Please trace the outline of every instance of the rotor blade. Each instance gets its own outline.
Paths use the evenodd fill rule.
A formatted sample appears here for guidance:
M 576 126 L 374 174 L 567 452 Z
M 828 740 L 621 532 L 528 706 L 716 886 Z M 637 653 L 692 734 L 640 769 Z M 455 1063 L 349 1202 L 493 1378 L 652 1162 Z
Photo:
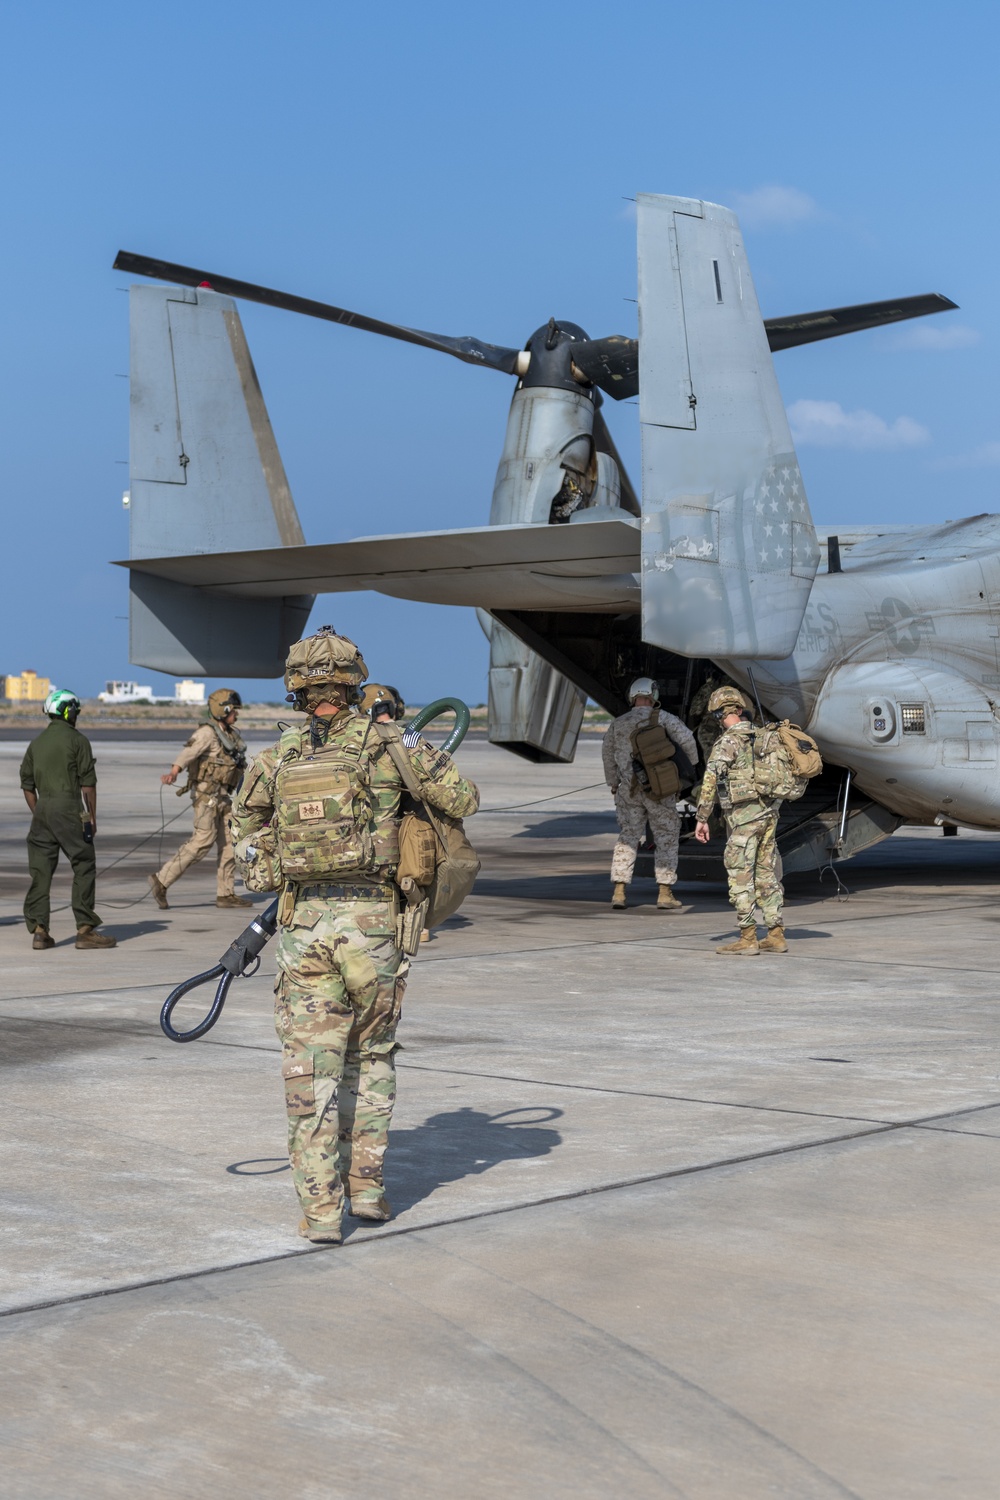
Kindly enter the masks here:
M 208 271 L 184 266 L 120 250 L 114 261 L 114 269 L 192 287 L 207 284 L 212 291 L 353 327 L 449 354 L 468 363 L 490 367 L 508 374 L 514 374 L 518 350 L 492 345 L 471 337 L 451 338 L 386 322 L 320 302 L 237 280 Z
M 638 341 L 624 336 L 610 336 L 602 339 L 574 343 L 572 347 L 572 360 L 587 379 L 617 401 L 638 395 Z
M 940 294 L 925 294 L 895 300 L 869 303 L 764 320 L 770 349 L 776 351 L 820 340 L 957 308 L 957 304 Z
M 592 432 L 597 450 L 610 456 L 617 466 L 620 478 L 620 495 L 622 507 L 637 517 L 641 515 L 641 507 L 632 484 L 601 411 L 597 409 L 595 413 Z

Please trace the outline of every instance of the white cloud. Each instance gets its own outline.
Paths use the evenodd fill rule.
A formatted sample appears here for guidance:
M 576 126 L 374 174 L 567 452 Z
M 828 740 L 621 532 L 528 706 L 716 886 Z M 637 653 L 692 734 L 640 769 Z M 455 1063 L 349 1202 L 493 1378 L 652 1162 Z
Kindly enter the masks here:
M 992 441 L 980 445 L 976 448 L 966 453 L 943 458 L 933 466 L 940 469 L 983 468 L 1000 466 L 1000 441 Z
M 926 428 L 911 418 L 902 415 L 890 423 L 876 414 L 863 409 L 848 412 L 836 401 L 798 400 L 789 407 L 787 412 L 795 444 L 873 450 L 887 450 L 919 446 L 929 441 L 930 435 Z
M 978 331 L 967 326 L 955 324 L 927 325 L 921 323 L 899 333 L 893 343 L 893 348 L 906 350 L 945 351 L 969 347 L 980 342 L 981 336 Z
M 788 227 L 821 217 L 821 212 L 815 201 L 808 195 L 794 188 L 773 184 L 759 187 L 748 193 L 734 193 L 733 204 L 743 224 L 750 228 Z

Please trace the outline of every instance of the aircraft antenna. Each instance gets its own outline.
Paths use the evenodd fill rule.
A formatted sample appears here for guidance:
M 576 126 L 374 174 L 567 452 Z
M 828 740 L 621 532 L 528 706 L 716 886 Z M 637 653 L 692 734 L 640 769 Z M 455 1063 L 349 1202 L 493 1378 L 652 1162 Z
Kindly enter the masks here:
M 764 719 L 758 692 L 752 669 L 748 666 L 747 671 L 756 704 L 759 722 L 763 725 Z

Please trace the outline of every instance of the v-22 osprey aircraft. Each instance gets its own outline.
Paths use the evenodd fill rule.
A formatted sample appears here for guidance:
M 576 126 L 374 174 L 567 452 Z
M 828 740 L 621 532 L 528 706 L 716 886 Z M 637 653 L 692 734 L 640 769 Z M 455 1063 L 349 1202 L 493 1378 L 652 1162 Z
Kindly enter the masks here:
M 649 674 L 660 681 L 664 705 L 683 715 L 697 686 L 716 668 L 758 695 L 767 713 L 799 723 L 817 738 L 828 767 L 800 803 L 788 804 L 778 833 L 786 870 L 820 868 L 884 838 L 904 822 L 1000 828 L 996 714 L 1000 693 L 1000 517 L 984 516 L 928 527 L 814 527 L 773 365 L 772 351 L 955 307 L 938 294 L 763 320 L 736 215 L 724 206 L 646 193 L 637 197 L 639 338 L 591 338 L 576 324 L 553 318 L 517 349 L 423 332 L 200 270 L 120 252 L 115 267 L 175 284 L 131 287 L 130 559 L 131 661 L 156 670 L 189 675 L 278 676 L 288 644 L 303 633 L 316 593 L 369 589 L 412 600 L 476 607 L 490 640 L 489 739 L 537 761 L 572 760 L 587 696 L 619 714 L 630 678 Z M 517 379 L 487 526 L 306 545 L 235 305 L 235 298 L 258 301 L 428 347 Z M 630 484 L 601 411 L 602 393 L 618 400 L 638 394 L 642 439 L 641 503 Z

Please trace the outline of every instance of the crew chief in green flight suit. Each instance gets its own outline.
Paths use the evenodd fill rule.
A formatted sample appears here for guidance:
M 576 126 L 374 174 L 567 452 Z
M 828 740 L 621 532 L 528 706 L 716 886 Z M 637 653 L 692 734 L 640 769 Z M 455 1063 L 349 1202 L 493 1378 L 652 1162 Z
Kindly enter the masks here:
M 50 934 L 50 887 L 61 850 L 70 862 L 73 873 L 71 903 L 77 925 L 76 949 L 110 948 L 116 946 L 115 937 L 97 932 L 102 920 L 96 911 L 96 860 L 93 835 L 96 830 L 96 770 L 91 744 L 74 726 L 81 706 L 75 695 L 65 690 L 54 689 L 45 700 L 44 711 L 50 719 L 47 728 L 30 743 L 20 766 L 20 784 L 33 818 L 27 838 L 30 884 L 24 904 L 24 915 L 35 951 L 51 948 L 56 944 Z M 84 819 L 90 827 L 90 839 L 85 838 Z

